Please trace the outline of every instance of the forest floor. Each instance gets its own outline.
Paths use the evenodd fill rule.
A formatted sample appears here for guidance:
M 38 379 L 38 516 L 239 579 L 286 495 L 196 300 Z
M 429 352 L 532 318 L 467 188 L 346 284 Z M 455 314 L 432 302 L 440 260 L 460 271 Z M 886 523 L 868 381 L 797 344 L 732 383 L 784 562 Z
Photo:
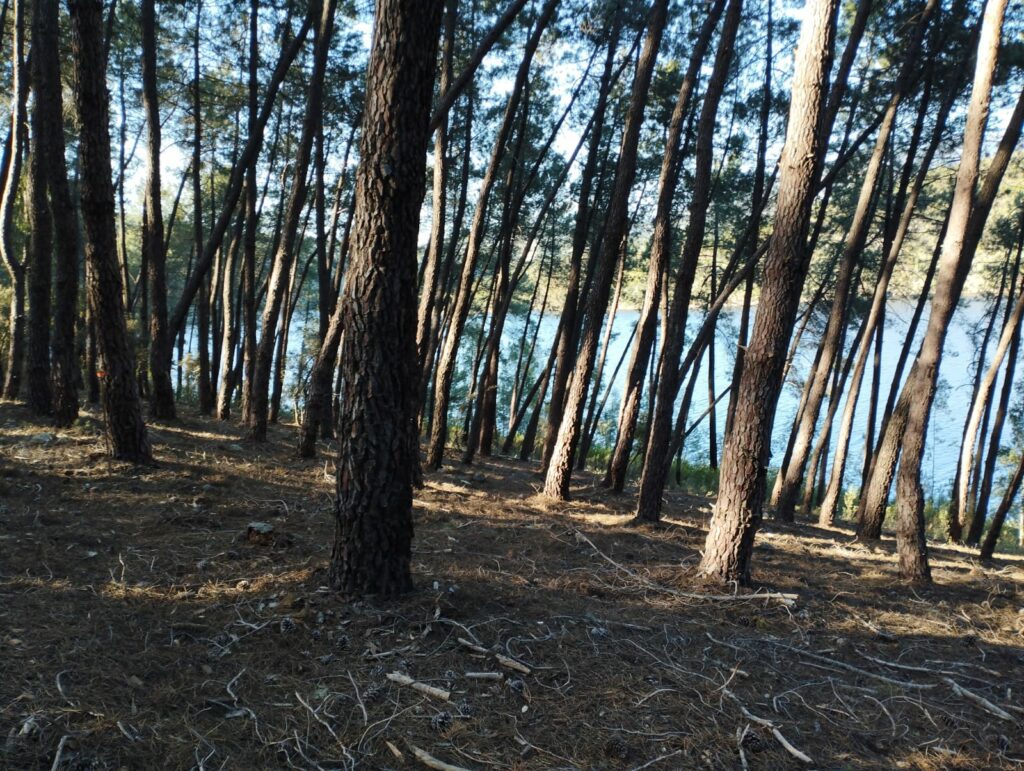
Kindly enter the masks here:
M 12 769 L 415 768 L 417 750 L 458 767 L 475 769 L 1020 768 L 1024 754 L 1024 562 L 1018 559 L 981 566 L 965 552 L 935 546 L 935 587 L 913 591 L 897 583 L 892 540 L 875 547 L 856 544 L 848 530 L 768 524 L 758 537 L 755 569 L 761 592 L 788 597 L 723 596 L 694 580 L 710 500 L 672 493 L 663 528 L 627 528 L 632 496 L 607 496 L 592 475 L 579 474 L 571 503 L 554 504 L 539 497 L 535 467 L 494 458 L 428 475 L 416 496 L 415 592 L 396 602 L 346 602 L 323 587 L 333 535 L 333 465 L 325 446 L 317 462 L 295 459 L 291 427 L 273 427 L 267 445 L 246 444 L 238 428 L 194 416 L 150 429 L 159 466 L 144 469 L 107 461 L 96 415 L 86 415 L 73 430 L 55 432 L 13 405 L 0 405 L 0 767 Z M 430 695 L 388 679 L 393 672 L 441 690 Z M 269 534 L 247 534 L 253 521 L 273 527 Z

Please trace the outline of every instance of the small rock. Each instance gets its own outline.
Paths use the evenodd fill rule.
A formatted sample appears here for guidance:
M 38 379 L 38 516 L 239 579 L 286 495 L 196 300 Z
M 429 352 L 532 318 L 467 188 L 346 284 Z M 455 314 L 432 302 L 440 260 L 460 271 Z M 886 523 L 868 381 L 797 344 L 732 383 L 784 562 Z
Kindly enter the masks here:
M 44 432 L 32 435 L 29 439 L 30 442 L 34 444 L 39 444 L 43 445 L 52 443 L 57 440 L 56 434 L 49 432 Z

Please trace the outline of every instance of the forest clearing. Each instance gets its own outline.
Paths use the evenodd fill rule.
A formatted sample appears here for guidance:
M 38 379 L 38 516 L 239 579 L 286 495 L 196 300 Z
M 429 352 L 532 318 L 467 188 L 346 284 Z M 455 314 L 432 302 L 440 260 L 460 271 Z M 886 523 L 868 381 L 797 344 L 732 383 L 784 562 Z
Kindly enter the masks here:
M 436 769 L 997 769 L 1024 768 L 1024 252 L 1024 4 L 997 0 L 0 0 L 0 666 L 0 769 Z
M 733 599 L 699 599 L 723 593 L 694 577 L 711 500 L 670 493 L 663 526 L 630 528 L 628 497 L 607 494 L 590 473 L 576 480 L 572 502 L 553 504 L 536 494 L 542 478 L 524 463 L 491 458 L 474 467 L 428 474 L 415 502 L 414 593 L 395 602 L 345 602 L 325 587 L 331 530 L 332 482 L 324 462 L 295 459 L 290 430 L 275 427 L 257 450 L 229 426 L 187 414 L 177 424 L 153 426 L 155 469 L 105 460 L 97 423 L 56 434 L 3 406 L 0 478 L 4 496 L 0 598 L 4 675 L 0 683 L 0 722 L 5 728 L 5 768 L 58 768 L 415 768 L 414 746 L 456 767 L 477 769 L 796 768 L 994 769 L 1018 767 L 1024 755 L 1020 693 L 1024 692 L 1024 560 L 1014 557 L 983 566 L 963 549 L 935 546 L 935 585 L 910 593 L 899 585 L 891 537 L 872 547 L 854 543 L 851 530 L 771 525 L 760 537 L 757 586 Z M 448 694 L 427 695 L 387 679 L 394 672 Z M 247 532 L 254 521 L 274 528 L 267 536 Z

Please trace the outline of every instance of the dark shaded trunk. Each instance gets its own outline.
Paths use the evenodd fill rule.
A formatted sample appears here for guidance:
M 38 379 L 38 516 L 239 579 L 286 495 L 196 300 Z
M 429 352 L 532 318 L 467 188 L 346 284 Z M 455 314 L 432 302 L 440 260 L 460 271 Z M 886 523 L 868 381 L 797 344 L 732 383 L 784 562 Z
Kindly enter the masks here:
M 340 302 L 345 333 L 341 354 L 342 397 L 339 415 L 336 512 L 337 530 L 329 571 L 330 585 L 349 595 L 375 594 L 390 596 L 412 589 L 411 564 L 413 483 L 418 474 L 417 399 L 419 388 L 416 336 L 417 230 L 423 196 L 428 117 L 443 2 L 439 0 L 379 0 L 376 7 L 374 42 L 367 71 L 366 99 L 357 176 L 351 262 Z
M 167 325 L 167 296 L 166 257 L 161 197 L 160 160 L 161 138 L 157 78 L 155 0 L 141 0 L 143 102 L 148 130 L 147 176 L 145 189 L 146 223 L 143 233 L 143 250 L 147 256 L 151 297 L 149 322 L 150 350 L 149 366 L 152 383 L 150 398 L 150 413 L 155 420 L 171 420 L 176 415 L 170 371 L 172 338 Z
M 91 314 L 95 321 L 103 371 L 100 377 L 109 451 L 113 457 L 138 463 L 150 462 L 152 458 L 135 377 L 134 354 L 128 337 L 117 253 L 114 217 L 114 195 L 110 164 L 109 114 L 101 0 L 69 0 L 75 77 L 74 92 L 80 134 L 79 153 L 81 168 L 81 204 L 84 227 L 84 251 L 88 269 L 87 296 Z

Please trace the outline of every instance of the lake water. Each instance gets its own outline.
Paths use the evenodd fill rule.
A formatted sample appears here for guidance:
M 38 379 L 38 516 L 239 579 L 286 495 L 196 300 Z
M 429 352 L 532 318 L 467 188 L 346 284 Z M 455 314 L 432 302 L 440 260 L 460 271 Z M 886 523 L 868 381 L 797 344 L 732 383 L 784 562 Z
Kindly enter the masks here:
M 955 472 L 963 427 L 970 404 L 975 362 L 988 307 L 984 301 L 965 301 L 958 310 L 947 338 L 940 376 L 940 384 L 929 427 L 922 481 L 927 497 L 947 497 Z M 781 461 L 804 381 L 815 354 L 821 328 L 812 324 L 804 335 L 780 398 L 773 431 L 773 468 Z M 881 364 L 879 420 L 914 306 L 910 301 L 895 301 L 888 306 Z M 731 382 L 740 312 L 738 308 L 725 308 L 720 315 L 715 343 L 716 359 L 715 393 L 720 394 Z M 511 374 L 516 364 L 524 317 L 510 317 L 504 332 L 499 409 L 500 430 L 505 431 Z M 872 372 L 870 361 L 860 393 L 845 481 L 848 486 L 857 486 L 863 461 L 865 425 Z M 616 314 L 604 374 L 602 392 L 625 351 L 639 314 L 630 310 Z M 295 366 L 301 356 L 311 355 L 303 347 L 303 328 L 306 323 L 316 325 L 315 315 L 304 318 L 297 314 L 289 340 L 289 364 L 284 403 L 285 409 L 293 407 Z M 691 462 L 706 463 L 708 451 L 708 422 L 705 418 L 688 438 L 683 453 Z M 534 357 L 539 366 L 546 360 L 557 324 L 557 314 L 547 314 L 541 321 Z M 705 355 L 690 411 L 691 422 L 704 413 L 709 404 Z M 607 426 L 612 426 L 617 418 L 619 399 L 625 378 L 626 361 L 618 372 L 603 414 Z M 729 399 L 725 397 L 715 406 L 720 453 Z M 466 332 L 462 360 L 464 370 L 476 337 L 472 318 Z M 703 319 L 703 314 L 694 310 L 689 326 L 690 338 Z M 927 308 L 911 353 L 910 363 L 927 323 Z M 833 434 L 833 452 L 843 405 L 839 407 Z M 1003 433 L 1003 445 L 1009 444 L 1012 433 L 1008 424 Z M 998 323 L 988 350 L 991 355 L 998 336 Z M 856 329 L 848 330 L 846 344 L 850 348 Z M 1015 397 L 1022 377 L 1019 370 L 1015 384 Z M 828 408 L 827 401 L 820 412 L 823 418 Z M 461 404 L 455 399 L 452 408 L 459 409 Z
M 948 335 L 940 373 L 940 383 L 929 429 L 922 481 L 927 497 L 947 496 L 955 472 L 964 422 L 970 406 L 976 356 L 989 305 L 982 301 L 965 301 L 958 310 Z M 781 461 L 800 397 L 801 388 L 813 360 L 821 330 L 820 324 L 805 331 L 779 401 L 773 432 L 773 468 Z M 896 300 L 887 307 L 885 334 L 881 359 L 880 417 L 914 308 L 914 302 Z M 715 344 L 715 392 L 720 395 L 731 383 L 740 313 L 739 308 L 726 308 L 720 316 Z M 872 369 L 870 359 L 858 401 L 846 475 L 846 485 L 858 486 L 862 463 Z M 638 311 L 622 311 L 615 318 L 605 371 L 605 386 L 626 347 L 638 317 Z M 693 462 L 706 463 L 708 451 L 708 422 L 706 418 L 688 439 L 683 452 Z M 709 404 L 705 354 L 690 410 L 690 422 L 705 412 Z M 524 319 L 511 320 L 505 335 L 506 354 L 513 368 Z M 615 421 L 629 354 L 617 376 L 603 417 Z M 536 349 L 545 357 L 557 325 L 557 315 L 547 315 L 542 321 Z M 716 406 L 719 454 L 721 450 L 729 398 L 725 396 Z M 904 375 L 909 369 L 928 320 L 926 307 Z M 690 339 L 702 320 L 704 314 L 691 311 Z M 998 337 L 1001 314 L 989 345 L 990 356 Z M 844 405 L 841 404 L 834 425 L 832 451 Z M 1009 444 L 1012 434 L 1008 424 L 1003 431 L 1003 445 Z M 849 349 L 857 330 L 850 328 L 845 344 Z M 823 420 L 829 406 L 826 401 L 820 412 Z M 1015 389 L 1022 377 L 1018 368 Z

